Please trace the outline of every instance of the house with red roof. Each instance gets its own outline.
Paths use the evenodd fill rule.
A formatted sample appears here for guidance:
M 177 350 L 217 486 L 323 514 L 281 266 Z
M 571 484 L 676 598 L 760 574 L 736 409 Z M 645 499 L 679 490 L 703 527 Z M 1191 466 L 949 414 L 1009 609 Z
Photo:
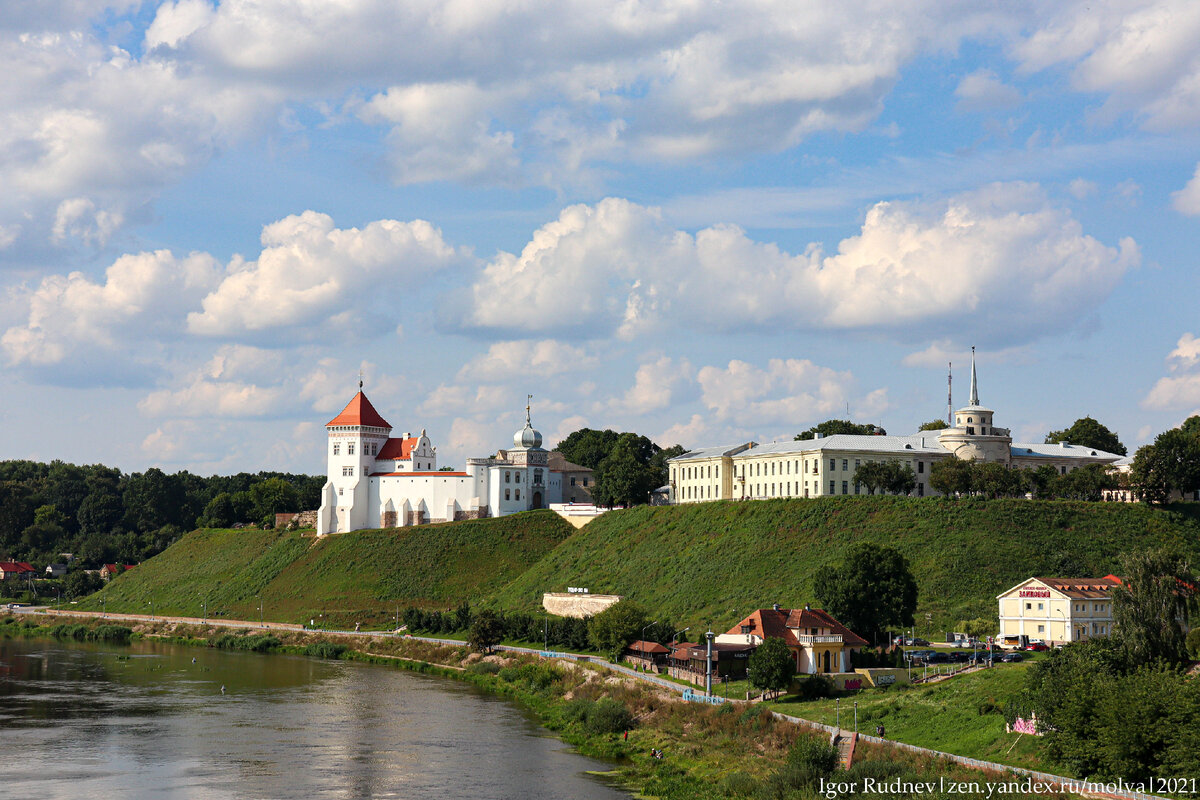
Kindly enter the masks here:
M 27 577 L 31 574 L 36 572 L 34 568 L 27 562 L 19 562 L 10 561 L 6 562 L 0 562 L 0 580 L 8 580 L 14 578 L 22 578 Z
M 106 581 L 129 570 L 133 569 L 133 565 L 106 564 L 102 566 L 99 572 L 101 578 Z
M 317 535 L 365 529 L 392 527 L 499 516 L 545 507 L 562 501 L 562 473 L 550 467 L 540 433 L 532 428 L 528 404 L 525 427 L 514 435 L 514 446 L 489 457 L 468 459 L 464 470 L 439 470 L 437 452 L 426 431 L 394 437 L 392 426 L 379 414 L 363 391 L 360 381 L 359 390 L 343 410 L 326 424 L 328 481 L 324 487 L 316 525 Z
M 797 674 L 825 674 L 851 671 L 850 652 L 868 645 L 867 641 L 851 631 L 827 612 L 807 605 L 800 609 L 783 609 L 776 603 L 772 608 L 755 610 L 723 634 L 717 636 L 714 641 L 723 644 L 760 644 L 767 638 L 781 638 L 794 654 Z

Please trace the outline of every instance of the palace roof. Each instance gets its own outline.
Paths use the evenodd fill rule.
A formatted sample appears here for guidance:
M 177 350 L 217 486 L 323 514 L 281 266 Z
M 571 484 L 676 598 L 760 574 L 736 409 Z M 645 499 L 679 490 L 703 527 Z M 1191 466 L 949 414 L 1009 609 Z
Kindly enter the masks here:
M 419 437 L 410 437 L 408 438 L 389 438 L 385 443 L 376 456 L 377 460 L 409 460 L 413 449 L 419 440 Z

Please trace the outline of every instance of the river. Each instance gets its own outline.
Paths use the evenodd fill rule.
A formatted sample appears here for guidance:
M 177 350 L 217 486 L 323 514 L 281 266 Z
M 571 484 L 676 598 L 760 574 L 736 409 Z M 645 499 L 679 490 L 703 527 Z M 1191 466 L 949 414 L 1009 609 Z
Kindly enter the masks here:
M 18 798 L 160 798 L 181 800 L 359 798 L 475 798 L 482 800 L 628 800 L 629 795 L 584 772 L 608 767 L 574 753 L 538 726 L 519 706 L 459 682 L 379 666 L 292 656 L 230 652 L 141 641 L 127 647 L 0 639 L 0 727 L 4 753 L 0 761 L 0 796 Z

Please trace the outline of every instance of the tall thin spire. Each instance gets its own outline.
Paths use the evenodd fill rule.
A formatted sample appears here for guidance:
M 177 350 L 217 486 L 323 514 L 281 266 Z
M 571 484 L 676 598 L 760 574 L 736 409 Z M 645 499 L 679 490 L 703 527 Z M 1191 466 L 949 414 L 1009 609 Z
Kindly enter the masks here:
M 533 395 L 528 393 L 527 397 L 526 416 L 526 422 L 527 426 L 531 426 L 531 402 Z
M 979 400 L 977 386 L 977 379 L 975 361 L 975 347 L 972 346 L 971 376 L 970 393 L 970 406 L 979 406 Z
M 358 381 L 358 386 L 360 391 L 362 390 L 364 383 L 363 379 L 364 377 L 364 372 L 361 367 L 358 373 Z

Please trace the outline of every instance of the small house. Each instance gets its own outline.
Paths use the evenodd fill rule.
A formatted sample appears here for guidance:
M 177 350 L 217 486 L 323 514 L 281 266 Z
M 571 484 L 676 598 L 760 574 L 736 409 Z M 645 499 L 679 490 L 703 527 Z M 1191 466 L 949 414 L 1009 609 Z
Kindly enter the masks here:
M 782 638 L 793 654 L 797 673 L 804 674 L 837 673 L 851 671 L 850 653 L 869 644 L 825 611 L 807 605 L 802 609 L 783 609 L 776 603 L 772 608 L 755 610 L 725 633 L 716 637 L 716 642 L 722 644 L 749 644 L 756 647 L 767 638 Z

